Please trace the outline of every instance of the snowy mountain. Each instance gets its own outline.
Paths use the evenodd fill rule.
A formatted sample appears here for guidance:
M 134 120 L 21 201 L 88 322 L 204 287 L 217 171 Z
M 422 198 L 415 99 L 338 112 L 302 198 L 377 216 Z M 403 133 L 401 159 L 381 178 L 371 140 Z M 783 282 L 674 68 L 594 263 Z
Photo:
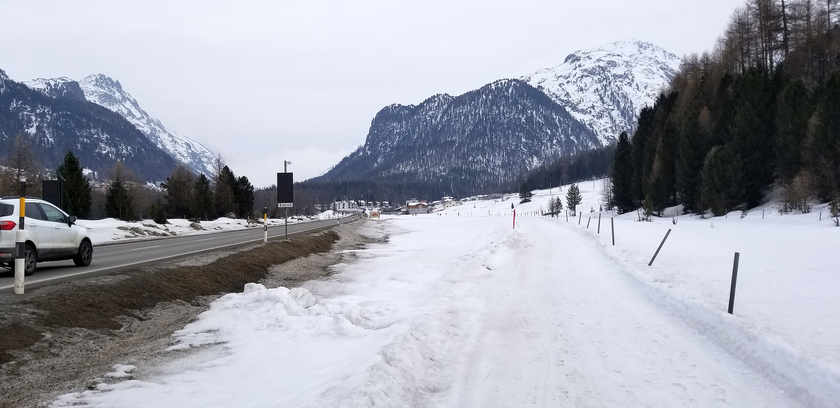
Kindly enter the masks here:
M 72 80 L 66 77 L 48 79 L 40 78 L 23 83 L 31 88 L 39 91 L 49 96 L 59 98 L 63 98 L 65 97 L 82 101 L 87 101 L 85 95 L 78 82 Z
M 514 79 L 507 79 L 494 82 L 474 91 L 455 97 L 445 94 L 433 96 L 419 105 L 391 105 L 381 110 L 373 119 L 365 144 L 318 179 L 326 181 L 337 181 L 377 179 L 399 182 L 438 182 L 453 194 L 492 189 L 509 184 L 546 161 L 596 147 L 600 145 L 594 133 L 571 116 L 565 109 L 543 93 L 524 82 Z
M 0 156 L 5 155 L 11 140 L 18 136 L 25 136 L 34 149 L 41 164 L 46 168 L 54 169 L 61 163 L 67 151 L 73 151 L 84 167 L 106 175 L 117 160 L 121 161 L 137 175 L 148 181 L 160 181 L 170 174 L 176 163 L 174 159 L 155 145 L 132 124 L 118 114 L 99 105 L 86 101 L 78 84 L 65 78 L 53 80 L 40 80 L 28 85 L 11 80 L 0 69 Z M 60 96 L 54 98 L 50 93 Z
M 79 82 L 87 99 L 120 114 L 133 124 L 160 148 L 168 152 L 177 160 L 197 173 L 202 173 L 208 176 L 213 174 L 215 155 L 203 145 L 185 136 L 180 135 L 164 126 L 159 120 L 152 117 L 141 108 L 135 99 L 122 88 L 120 83 L 102 74 L 95 74 L 87 77 Z
M 653 44 L 635 40 L 617 42 L 596 49 L 577 51 L 567 56 L 562 64 L 524 76 L 520 79 L 543 91 L 568 110 L 571 115 L 594 131 L 603 145 L 615 141 L 622 131 L 635 132 L 636 117 L 644 106 L 652 106 L 656 98 L 677 72 L 681 58 Z
M 523 174 L 558 158 L 612 143 L 623 130 L 633 133 L 637 116 L 643 106 L 651 105 L 675 74 L 680 62 L 678 57 L 652 44 L 633 40 L 618 42 L 592 50 L 578 51 L 567 56 L 563 64 L 516 79 L 501 80 L 460 96 L 436 95 L 416 106 L 392 105 L 381 110 L 373 120 L 365 144 L 318 179 L 332 181 L 383 179 L 402 182 L 438 182 L 453 194 L 461 188 L 476 189 L 508 187 Z
M 129 93 L 124 90 L 119 82 L 101 74 L 93 74 L 77 82 L 65 77 L 50 79 L 41 79 L 25 82 L 26 85 L 53 97 L 76 96 L 76 89 L 80 92 L 82 98 L 99 105 L 119 114 L 131 123 L 155 144 L 185 166 L 193 171 L 207 175 L 211 175 L 215 156 L 211 151 L 199 143 L 177 133 L 165 127 L 159 120 L 152 117 L 140 107 L 138 103 Z

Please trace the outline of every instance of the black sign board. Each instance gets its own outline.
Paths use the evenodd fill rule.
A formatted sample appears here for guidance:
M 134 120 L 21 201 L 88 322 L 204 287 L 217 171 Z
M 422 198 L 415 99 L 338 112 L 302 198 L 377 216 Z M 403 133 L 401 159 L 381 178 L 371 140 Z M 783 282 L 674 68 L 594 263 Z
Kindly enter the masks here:
M 51 203 L 60 208 L 62 208 L 62 188 L 63 186 L 61 180 L 42 180 L 42 195 L 44 200 Z
M 293 173 L 277 173 L 277 197 L 278 207 L 293 207 Z

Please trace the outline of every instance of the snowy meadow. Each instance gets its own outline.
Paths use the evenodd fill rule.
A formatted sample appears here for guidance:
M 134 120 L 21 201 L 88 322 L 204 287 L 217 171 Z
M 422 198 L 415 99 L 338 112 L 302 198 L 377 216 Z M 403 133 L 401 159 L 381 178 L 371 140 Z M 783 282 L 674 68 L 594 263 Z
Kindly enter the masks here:
M 651 222 L 638 222 L 636 212 L 618 216 L 598 212 L 601 181 L 580 183 L 584 212 L 577 218 L 539 216 L 551 197 L 564 197 L 568 187 L 538 192 L 528 204 L 511 195 L 500 200 L 467 202 L 429 215 L 384 217 L 364 223 L 362 233 L 380 242 L 343 253 L 345 261 L 332 266 L 333 276 L 292 289 L 249 284 L 242 293 L 225 294 L 194 322 L 173 334 L 170 363 L 164 367 L 145 367 L 117 361 L 112 373 L 104 373 L 94 389 L 63 395 L 52 406 L 130 407 L 159 406 L 323 407 L 400 406 L 803 406 L 840 407 L 840 299 L 840 268 L 837 261 L 840 231 L 818 208 L 810 214 L 780 215 L 773 203 L 743 215 L 739 212 L 716 218 L 677 215 L 677 208 Z M 733 315 L 727 313 L 734 252 L 741 254 Z M 669 228 L 671 232 L 652 266 L 647 265 Z M 514 230 L 511 203 L 518 214 Z

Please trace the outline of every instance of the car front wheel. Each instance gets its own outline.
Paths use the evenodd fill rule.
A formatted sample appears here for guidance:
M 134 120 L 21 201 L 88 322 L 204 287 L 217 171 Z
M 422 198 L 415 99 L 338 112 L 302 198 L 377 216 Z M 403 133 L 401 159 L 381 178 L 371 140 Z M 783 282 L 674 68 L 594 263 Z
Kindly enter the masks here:
M 92 259 L 92 246 L 90 242 L 84 239 L 80 245 L 77 254 L 73 259 L 75 266 L 87 266 L 91 263 Z

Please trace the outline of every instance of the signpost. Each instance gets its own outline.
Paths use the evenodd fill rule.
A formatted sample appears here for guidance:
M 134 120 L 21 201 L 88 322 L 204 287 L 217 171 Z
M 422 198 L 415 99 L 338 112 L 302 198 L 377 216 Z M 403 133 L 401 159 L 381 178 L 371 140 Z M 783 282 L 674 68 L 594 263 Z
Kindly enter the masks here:
M 289 161 L 284 161 L 284 173 L 277 173 L 277 196 L 278 208 L 284 208 L 285 212 L 284 216 L 285 220 L 285 238 L 288 239 L 288 208 L 293 208 L 293 173 L 287 173 L 287 165 L 292 163 Z

